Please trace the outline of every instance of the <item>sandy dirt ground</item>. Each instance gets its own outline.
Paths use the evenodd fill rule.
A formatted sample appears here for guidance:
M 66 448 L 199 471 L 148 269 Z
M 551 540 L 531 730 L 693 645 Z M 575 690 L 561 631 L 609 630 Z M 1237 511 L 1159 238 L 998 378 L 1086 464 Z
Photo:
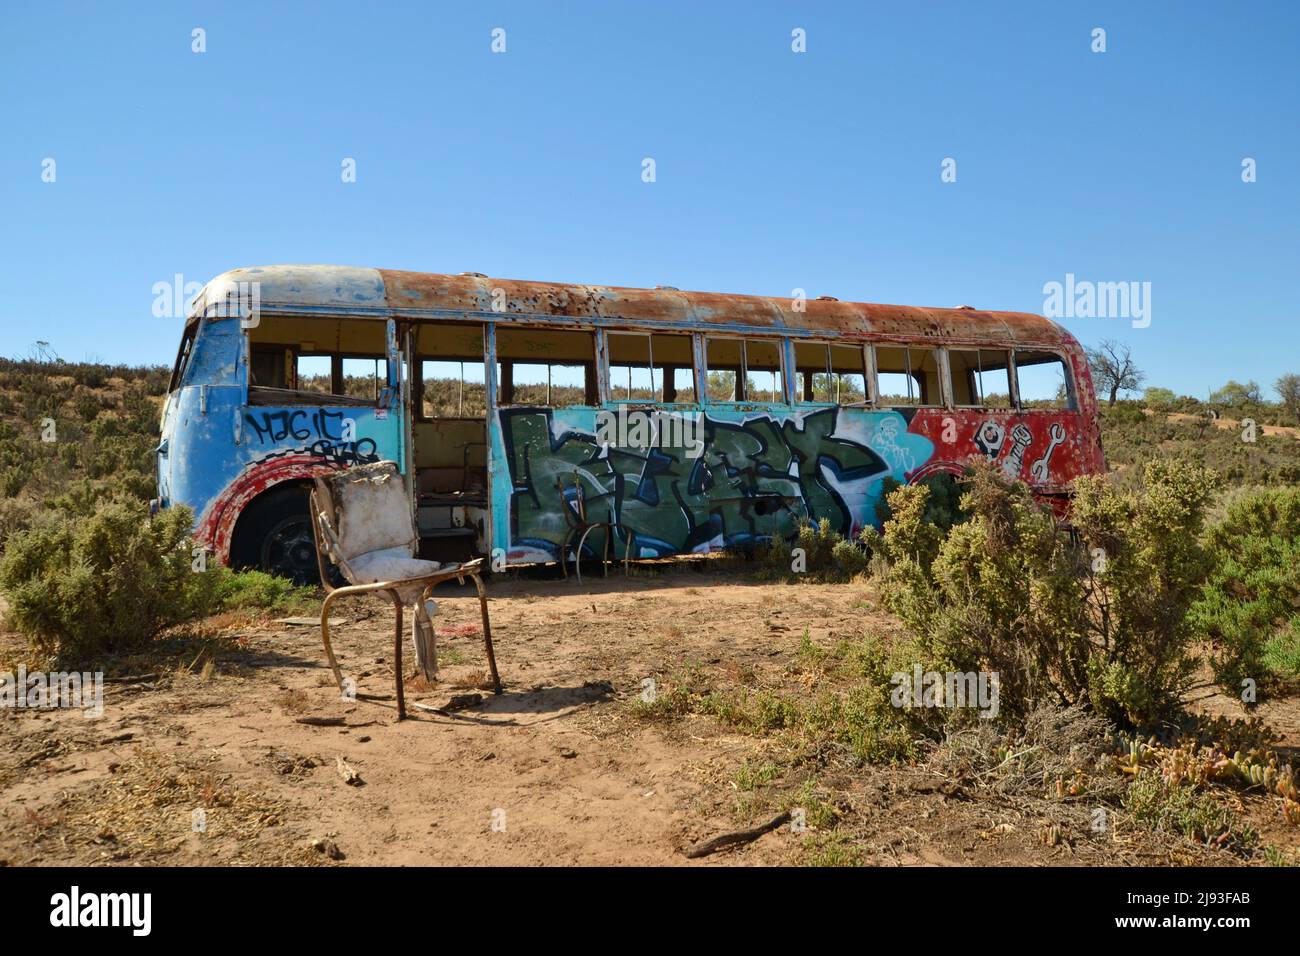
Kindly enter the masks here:
M 815 835 L 778 829 L 740 849 L 688 861 L 682 847 L 770 817 L 736 790 L 737 769 L 762 757 L 768 742 L 699 716 L 661 723 L 637 716 L 632 705 L 647 678 L 663 682 L 690 664 L 760 680 L 790 662 L 805 631 L 817 645 L 892 627 L 869 584 L 766 584 L 704 562 L 573 581 L 499 577 L 489 582 L 494 638 L 505 691 L 499 697 L 488 690 L 476 599 L 458 588 L 439 593 L 438 638 L 443 668 L 436 686 L 408 678 L 407 701 L 441 707 L 458 695 L 482 693 L 483 704 L 440 714 L 413 708 L 409 720 L 397 723 L 393 699 L 391 608 L 369 598 L 337 604 L 336 648 L 344 671 L 379 700 L 343 700 L 324 661 L 317 627 L 286 623 L 211 622 L 237 641 L 235 648 L 151 672 L 119 675 L 105 687 L 104 715 L 92 721 L 73 711 L 12 711 L 0 715 L 0 861 L 11 865 L 266 864 L 736 865 L 801 863 Z M 1157 853 L 1139 833 L 1044 844 L 1040 808 L 972 798 L 920 769 L 854 769 L 842 786 L 856 816 L 860 862 L 890 865 L 1206 862 L 1205 855 L 1164 847 Z M 1300 742 L 1293 708 L 1278 710 L 1290 747 Z M 344 726 L 313 726 L 302 718 L 342 718 Z M 346 783 L 339 762 L 360 778 Z

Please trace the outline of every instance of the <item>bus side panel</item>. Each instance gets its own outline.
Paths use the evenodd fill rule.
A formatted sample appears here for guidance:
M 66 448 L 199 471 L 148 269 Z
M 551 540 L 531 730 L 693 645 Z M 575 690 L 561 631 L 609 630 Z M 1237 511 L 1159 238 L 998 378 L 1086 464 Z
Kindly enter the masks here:
M 909 430 L 907 418 L 898 411 L 832 407 L 748 406 L 679 413 L 693 428 L 659 425 L 660 440 L 647 449 L 630 429 L 613 443 L 598 440 L 597 409 L 513 407 L 492 412 L 494 454 L 492 467 L 493 547 L 503 549 L 510 564 L 555 561 L 574 518 L 564 491 L 581 481 L 588 521 L 616 521 L 635 536 L 637 558 L 706 552 L 794 534 L 800 522 L 825 520 L 846 536 L 875 521 L 886 477 L 902 482 L 932 459 L 936 447 L 930 439 Z M 595 552 L 603 551 L 603 541 L 594 532 L 588 546 Z M 616 405 L 605 409 L 610 418 L 618 415 Z

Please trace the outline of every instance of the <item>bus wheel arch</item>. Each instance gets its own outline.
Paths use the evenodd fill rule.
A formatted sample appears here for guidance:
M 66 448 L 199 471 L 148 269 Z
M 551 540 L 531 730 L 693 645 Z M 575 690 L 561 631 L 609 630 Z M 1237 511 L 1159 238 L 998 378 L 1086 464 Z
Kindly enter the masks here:
M 239 569 L 254 568 L 291 579 L 298 584 L 315 584 L 318 578 L 315 544 L 310 522 L 309 501 L 310 486 L 301 481 L 288 481 L 279 484 L 261 493 L 244 507 L 237 518 L 232 532 L 229 554 L 229 566 Z
M 941 475 L 948 475 L 955 479 L 959 479 L 964 476 L 966 469 L 961 463 L 950 461 L 937 461 L 928 463 L 921 468 L 907 475 L 906 484 L 912 485 L 922 483 Z
M 285 529 L 268 528 L 276 513 L 294 513 L 309 533 L 308 501 L 311 479 L 338 471 L 341 466 L 307 455 L 292 455 L 252 463 L 243 470 L 213 503 L 202 518 L 196 531 L 195 540 L 216 554 L 220 562 L 236 566 L 261 566 L 262 541 L 256 542 L 257 554 L 253 555 L 249 536 L 256 538 L 260 527 L 262 539 L 269 533 L 285 535 Z M 287 536 L 302 540 L 301 527 Z

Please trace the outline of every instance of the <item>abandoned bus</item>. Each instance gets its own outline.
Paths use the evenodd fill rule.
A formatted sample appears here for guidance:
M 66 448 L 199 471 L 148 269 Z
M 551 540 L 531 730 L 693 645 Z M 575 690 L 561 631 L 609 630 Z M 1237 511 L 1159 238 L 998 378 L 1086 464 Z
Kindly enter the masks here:
M 1094 393 L 1084 353 L 1069 332 L 1039 315 L 686 292 L 559 284 L 332 266 L 274 266 L 231 271 L 207 283 L 190 309 L 163 414 L 157 506 L 188 505 L 196 515 L 196 545 L 237 566 L 259 566 L 306 581 L 316 576 L 306 490 L 314 475 L 384 458 L 398 462 L 416 508 L 422 556 L 442 561 L 488 556 L 494 567 L 556 561 L 578 517 L 612 527 L 590 536 L 583 556 L 603 554 L 606 532 L 617 556 L 656 557 L 738 547 L 796 533 L 801 522 L 825 519 L 846 536 L 873 522 L 889 480 L 905 483 L 962 470 L 982 457 L 1060 508 L 1072 478 L 1104 470 Z

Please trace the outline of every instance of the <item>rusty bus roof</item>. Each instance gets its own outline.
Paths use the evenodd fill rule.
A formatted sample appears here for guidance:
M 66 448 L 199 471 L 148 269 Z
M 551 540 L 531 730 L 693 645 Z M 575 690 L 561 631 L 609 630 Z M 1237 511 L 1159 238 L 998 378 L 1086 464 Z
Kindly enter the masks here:
M 800 311 L 795 299 L 685 291 L 664 287 L 648 289 L 493 278 L 467 272 L 455 275 L 327 265 L 280 265 L 234 269 L 210 280 L 196 301 L 194 312 L 212 315 L 226 299 L 255 282 L 261 311 L 267 314 L 413 319 L 476 319 L 500 322 L 531 322 L 652 328 L 711 327 L 720 331 L 777 333 L 799 337 L 818 336 L 930 338 L 943 342 L 1025 343 L 1045 346 L 1075 344 L 1070 332 L 1041 315 L 969 308 L 931 308 L 807 298 Z

